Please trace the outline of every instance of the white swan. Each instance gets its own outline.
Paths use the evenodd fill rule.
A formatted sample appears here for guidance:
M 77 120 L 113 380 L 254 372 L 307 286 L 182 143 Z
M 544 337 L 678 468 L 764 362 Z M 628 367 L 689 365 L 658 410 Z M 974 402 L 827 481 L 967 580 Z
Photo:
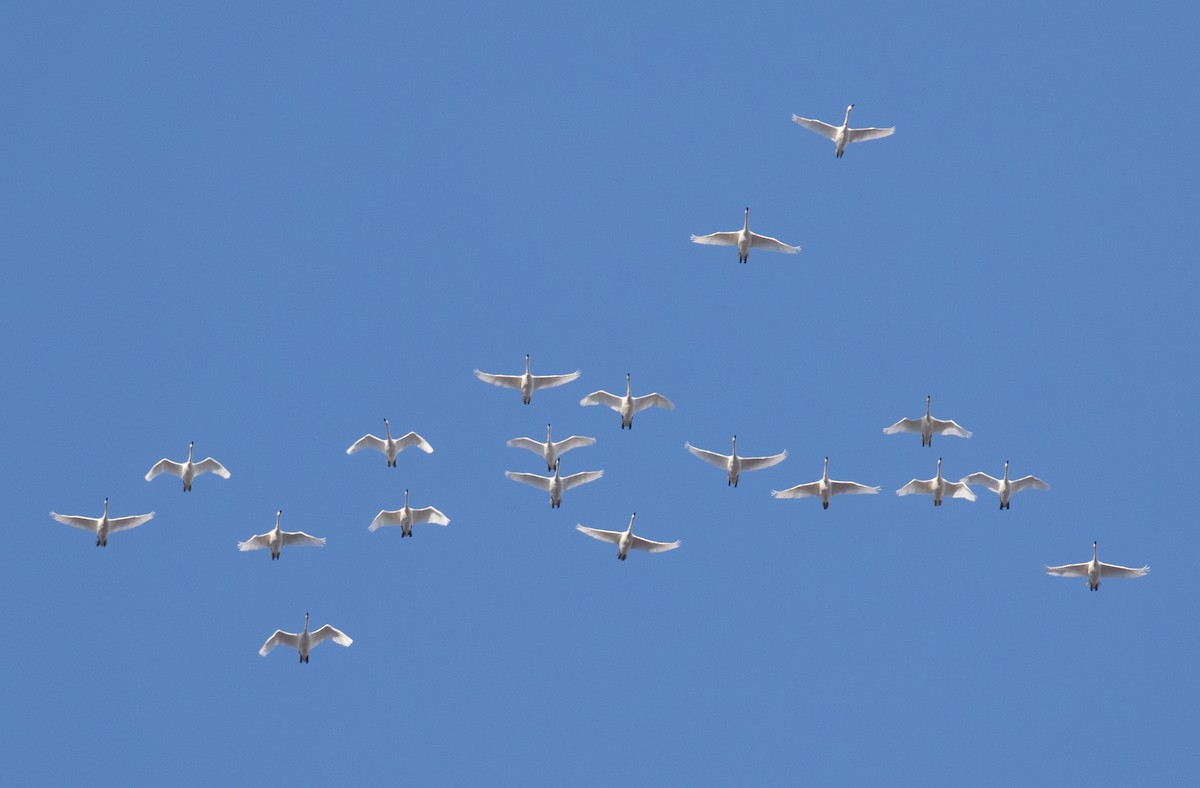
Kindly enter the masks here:
M 618 396 L 602 390 L 591 393 L 580 400 L 580 406 L 604 405 L 619 413 L 621 418 L 621 429 L 627 428 L 632 429 L 632 421 L 635 414 L 650 407 L 656 407 L 673 410 L 675 406 L 670 400 L 660 394 L 656 393 L 633 397 L 631 393 L 631 376 L 627 372 L 627 391 L 624 397 Z
M 530 373 L 530 356 L 526 353 L 525 360 L 525 372 L 521 375 L 502 375 L 482 372 L 477 369 L 473 372 L 480 380 L 497 386 L 521 390 L 524 404 L 530 404 L 533 390 L 556 387 L 578 379 L 580 370 L 568 374 L 535 376 Z
M 1006 459 L 1003 476 L 1000 480 L 982 472 L 977 472 L 964 477 L 960 481 L 969 484 L 981 484 L 994 493 L 998 493 L 1000 500 L 1000 509 L 1009 509 L 1011 496 L 1016 493 L 1026 489 L 1050 490 L 1050 486 L 1042 480 L 1030 475 L 1009 481 L 1009 463 Z
M 919 433 L 922 437 L 922 446 L 931 446 L 933 434 L 942 434 L 970 439 L 972 433 L 966 430 L 952 420 L 942 420 L 931 417 L 930 413 L 931 403 L 931 396 L 927 394 L 927 406 L 924 416 L 916 419 L 903 419 L 888 427 L 883 429 L 884 434 L 909 433 Z
M 794 254 L 800 252 L 800 247 L 788 245 L 774 238 L 761 235 L 749 231 L 748 226 L 749 207 L 745 211 L 744 227 L 738 231 L 718 232 L 703 236 L 691 235 L 690 239 L 694 243 L 707 245 L 734 246 L 738 247 L 739 263 L 747 263 L 750 248 L 758 248 L 766 250 Z
M 958 498 L 963 498 L 970 501 L 976 501 L 976 494 L 964 483 L 945 480 L 942 475 L 942 459 L 938 458 L 936 476 L 929 480 L 912 480 L 896 492 L 897 496 L 905 496 L 911 494 L 932 494 L 934 507 L 942 506 L 943 497 Z
M 507 478 L 533 486 L 550 493 L 550 504 L 552 508 L 560 508 L 563 494 L 570 489 L 597 480 L 603 476 L 604 470 L 580 472 L 563 477 L 559 475 L 559 460 L 555 460 L 553 476 L 548 477 L 530 473 L 504 472 Z
M 732 439 L 732 455 L 725 455 L 695 447 L 685 441 L 685 448 L 695 456 L 725 470 L 728 478 L 727 484 L 737 487 L 741 471 L 753 471 L 768 468 L 778 464 L 787 458 L 787 450 L 775 455 L 758 457 L 743 457 L 738 455 L 736 445 L 737 438 L 735 434 Z
M 381 510 L 369 525 L 368 529 L 371 533 L 383 526 L 399 525 L 402 529 L 401 537 L 412 537 L 412 525 L 430 523 L 444 526 L 449 524 L 450 520 L 440 511 L 432 506 L 416 509 L 409 507 L 409 492 L 406 488 L 404 496 L 404 507 L 398 510 Z
M 1093 558 L 1087 562 L 1052 567 L 1046 565 L 1045 573 L 1058 576 L 1086 577 L 1090 590 L 1094 591 L 1098 590 L 1102 578 L 1134 578 L 1143 576 L 1150 570 L 1148 565 L 1138 568 L 1133 568 L 1099 562 L 1097 555 L 1097 542 L 1093 541 Z
M 547 423 L 546 443 L 540 442 L 527 437 L 514 438 L 507 442 L 507 447 L 527 449 L 541 455 L 547 464 L 548 471 L 553 471 L 556 459 L 563 454 L 575 448 L 591 446 L 596 442 L 595 438 L 574 435 L 561 441 L 553 442 L 551 436 L 551 424 Z
M 835 142 L 836 150 L 836 157 L 841 159 L 847 144 L 876 139 L 888 136 L 894 133 L 896 127 L 884 128 L 865 128 L 855 129 L 849 128 L 850 114 L 855 105 L 851 103 L 847 108 L 844 122 L 839 128 L 820 121 L 801 117 L 793 114 L 792 121 Z
M 783 499 L 794 499 L 812 497 L 817 497 L 821 499 L 823 508 L 828 509 L 831 497 L 840 494 L 876 494 L 881 490 L 879 486 L 872 487 L 854 482 L 831 480 L 828 475 L 828 457 L 825 457 L 822 478 L 814 482 L 802 484 L 780 491 L 772 490 L 771 495 L 776 498 Z
M 669 543 L 651 541 L 635 535 L 631 532 L 636 515 L 636 511 L 631 517 L 628 527 L 625 531 L 611 531 L 596 529 L 577 524 L 576 529 L 595 539 L 618 544 L 618 559 L 624 561 L 630 549 L 642 550 L 651 553 L 665 552 L 677 548 L 682 544 L 679 540 Z
M 156 515 L 153 511 L 147 514 L 110 519 L 108 515 L 108 497 L 104 501 L 104 510 L 102 516 L 98 518 L 94 518 L 83 516 L 61 515 L 51 511 L 50 516 L 57 521 L 72 527 L 96 533 L 96 545 L 104 548 L 107 544 L 107 539 L 109 534 L 127 530 L 137 527 L 149 521 Z
M 427 454 L 433 453 L 433 447 L 420 435 L 411 431 L 399 438 L 393 439 L 390 433 L 390 426 L 387 418 L 384 418 L 386 439 L 381 439 L 371 434 L 365 435 L 350 446 L 346 451 L 349 456 L 363 449 L 371 449 L 381 452 L 386 456 L 388 467 L 396 467 L 396 458 L 399 453 L 410 446 L 415 446 Z
M 195 477 L 208 472 L 212 472 L 225 479 L 230 478 L 230 473 L 222 464 L 211 457 L 205 459 L 197 463 L 193 463 L 193 456 L 194 440 L 189 445 L 187 460 L 183 463 L 177 463 L 165 458 L 156 463 L 145 476 L 145 481 L 150 481 L 161 473 L 169 473 L 182 479 L 184 492 L 191 491 L 193 481 Z
M 310 651 L 322 642 L 329 639 L 338 644 L 347 647 L 352 646 L 353 640 L 343 632 L 327 624 L 312 632 L 308 630 L 310 613 L 306 612 L 304 630 L 300 633 L 291 633 L 280 630 L 276 630 L 270 638 L 264 643 L 259 652 L 264 657 L 268 654 L 277 646 L 281 645 L 298 650 L 300 663 L 308 663 Z
M 282 510 L 278 510 L 275 527 L 269 532 L 253 536 L 249 539 L 238 543 L 238 550 L 243 551 L 250 551 L 270 547 L 272 560 L 277 560 L 280 556 L 281 549 L 285 546 L 311 546 L 324 547 L 327 538 L 314 537 L 303 532 L 283 532 L 280 525 Z

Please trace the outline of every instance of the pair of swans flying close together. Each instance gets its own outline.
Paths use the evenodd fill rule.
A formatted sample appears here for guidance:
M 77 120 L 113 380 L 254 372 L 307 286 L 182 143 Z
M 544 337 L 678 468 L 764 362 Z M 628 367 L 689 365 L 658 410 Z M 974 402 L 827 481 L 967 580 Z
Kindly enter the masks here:
M 564 477 L 559 475 L 559 464 L 560 460 L 556 459 L 554 464 L 553 475 L 548 477 L 535 474 L 505 471 L 506 478 L 538 488 L 550 494 L 550 506 L 555 509 L 560 507 L 563 494 L 570 489 L 597 480 L 603 476 L 604 470 L 578 472 Z
M 897 496 L 905 496 L 911 494 L 929 494 L 933 496 L 933 503 L 934 507 L 940 507 L 944 498 L 963 498 L 970 501 L 976 501 L 976 494 L 963 482 L 947 481 L 942 475 L 942 458 L 938 458 L 936 476 L 928 480 L 912 480 L 897 491 Z
M 836 157 L 841 159 L 847 145 L 851 143 L 872 140 L 892 135 L 896 127 L 884 128 L 849 128 L 850 114 L 856 105 L 851 104 L 847 107 L 844 123 L 840 126 L 833 126 L 818 120 L 804 118 L 793 114 L 792 118 L 793 122 L 834 142 L 836 149 Z
M 388 467 L 396 467 L 398 453 L 411 446 L 415 446 L 427 454 L 433 453 L 433 447 L 420 435 L 411 431 L 398 438 L 391 438 L 389 420 L 384 417 L 385 431 L 386 437 L 382 439 L 372 434 L 365 435 L 350 446 L 346 451 L 349 456 L 365 449 L 370 449 L 381 452 L 386 456 Z
M 210 456 L 199 462 L 193 462 L 194 441 L 189 443 L 187 461 L 179 463 L 163 458 L 154 465 L 145 476 L 146 482 L 165 472 L 182 479 L 184 492 L 191 491 L 194 478 L 205 473 L 211 472 L 225 479 L 230 478 L 231 474 L 221 463 Z
M 402 530 L 401 537 L 412 537 L 412 526 L 416 524 L 433 524 L 445 526 L 451 521 L 440 511 L 432 506 L 414 509 L 409 504 L 409 492 L 406 488 L 404 496 L 404 506 L 398 510 L 381 510 L 367 529 L 372 532 L 383 526 L 400 526 Z
M 608 407 L 618 413 L 621 418 L 621 429 L 627 428 L 632 429 L 632 421 L 636 413 L 652 407 L 674 410 L 674 404 L 667 398 L 657 392 L 634 397 L 631 391 L 631 375 L 627 372 L 627 390 L 625 396 L 619 396 L 602 390 L 591 393 L 580 400 L 580 406 L 589 406 L 602 405 Z
M 669 543 L 652 541 L 633 534 L 632 530 L 636 515 L 634 511 L 626 531 L 611 531 L 592 528 L 580 524 L 576 526 L 577 530 L 595 539 L 618 544 L 618 560 L 626 560 L 629 549 L 636 549 L 651 553 L 657 553 L 672 550 L 682 545 L 680 540 Z
M 970 438 L 972 434 L 953 421 L 933 418 L 930 413 L 931 405 L 931 395 L 927 395 L 926 411 L 923 417 L 913 419 L 905 418 L 882 430 L 886 434 L 909 433 L 919 433 L 922 437 L 922 446 L 931 446 L 933 434 L 943 434 L 957 437 Z
M 745 216 L 743 228 L 737 231 L 718 232 L 701 236 L 691 235 L 691 242 L 705 245 L 734 246 L 738 248 L 739 263 L 746 263 L 751 248 L 758 248 L 766 250 L 794 254 L 800 252 L 800 247 L 786 244 L 775 238 L 757 234 L 748 230 L 749 207 L 745 211 Z
M 758 457 L 743 457 L 738 455 L 736 442 L 738 437 L 734 435 L 732 439 L 732 455 L 725 455 L 695 447 L 685 441 L 685 448 L 693 455 L 717 467 L 724 469 L 727 474 L 727 485 L 737 487 L 739 481 L 740 473 L 744 471 L 755 471 L 771 467 L 780 463 L 787 457 L 787 450 L 775 455 Z
M 998 479 L 982 472 L 973 473 L 959 480 L 967 484 L 980 484 L 999 496 L 1001 510 L 1010 508 L 1012 495 L 1026 489 L 1049 490 L 1050 486 L 1042 480 L 1034 476 L 1030 475 L 1014 480 L 1009 480 L 1009 462 L 1005 461 L 1003 477 Z
M 1138 568 L 1127 567 L 1099 562 L 1097 555 L 1097 542 L 1093 541 L 1093 555 L 1090 561 L 1053 567 L 1045 566 L 1045 572 L 1051 575 L 1073 577 L 1086 577 L 1090 590 L 1094 591 L 1098 590 L 1102 578 L 1134 578 L 1143 576 L 1149 572 L 1149 565 Z
M 259 654 L 265 657 L 277 646 L 283 645 L 289 648 L 296 649 L 299 653 L 299 662 L 308 664 L 310 651 L 325 640 L 331 640 L 341 646 L 348 647 L 352 645 L 353 640 L 343 632 L 327 624 L 312 632 L 309 632 L 309 613 L 306 611 L 304 630 L 299 633 L 292 633 L 281 630 L 276 630 L 260 649 Z
M 303 532 L 282 532 L 281 527 L 281 520 L 282 510 L 278 510 L 275 527 L 267 533 L 256 535 L 245 541 L 238 543 L 238 550 L 243 551 L 249 551 L 266 548 L 271 549 L 271 560 L 278 560 L 283 546 L 307 546 L 324 547 L 327 538 L 315 537 Z
M 155 513 L 151 512 L 147 514 L 115 518 L 110 518 L 108 512 L 109 502 L 107 496 L 104 500 L 104 511 L 100 518 L 71 515 L 63 515 L 51 511 L 50 516 L 55 520 L 63 524 L 82 530 L 90 531 L 96 535 L 96 547 L 106 547 L 109 534 L 132 529 L 154 519 Z
M 819 497 L 822 502 L 823 509 L 828 509 L 832 495 L 842 494 L 877 494 L 881 488 L 877 486 L 873 487 L 854 482 L 831 480 L 828 475 L 828 468 L 829 458 L 825 456 L 822 478 L 817 481 L 798 485 L 784 490 L 770 492 L 773 497 L 781 499 L 793 499 L 813 497 Z
M 523 404 L 530 404 L 533 391 L 540 389 L 557 387 L 576 380 L 580 374 L 580 369 L 570 373 L 555 375 L 532 375 L 530 371 L 530 356 L 526 353 L 525 360 L 525 372 L 520 375 L 504 375 L 488 373 L 475 369 L 474 373 L 480 380 L 496 386 L 521 390 Z
M 546 441 L 542 442 L 526 437 L 513 438 L 507 442 L 507 447 L 526 449 L 540 455 L 546 462 L 548 471 L 553 471 L 558 457 L 575 448 L 591 446 L 596 442 L 596 438 L 573 435 L 563 440 L 554 442 L 551 436 L 551 424 L 547 423 Z

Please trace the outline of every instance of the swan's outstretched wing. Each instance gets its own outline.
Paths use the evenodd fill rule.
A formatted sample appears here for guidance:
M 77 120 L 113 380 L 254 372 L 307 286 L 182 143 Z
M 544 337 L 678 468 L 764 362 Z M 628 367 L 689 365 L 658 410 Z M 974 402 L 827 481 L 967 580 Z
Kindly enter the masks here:
M 322 642 L 328 639 L 342 646 L 349 647 L 354 641 L 344 633 L 337 629 L 327 624 L 314 631 L 310 635 L 310 649 Z
M 662 395 L 657 393 L 650 393 L 650 394 L 639 396 L 633 398 L 633 412 L 636 413 L 651 407 L 657 407 L 669 410 L 674 410 L 675 406 L 669 399 Z
M 402 525 L 403 521 L 403 510 L 380 510 L 367 529 L 372 532 L 383 526 Z
M 165 472 L 181 478 L 183 474 L 183 464 L 174 462 L 165 458 L 157 462 L 148 472 L 145 477 L 146 481 L 150 481 L 157 476 Z
M 885 128 L 872 128 L 851 128 L 847 130 L 846 140 L 847 144 L 852 143 L 871 140 L 886 137 L 891 135 L 895 132 L 895 127 Z
M 532 385 L 535 390 L 560 386 L 575 380 L 580 376 L 580 369 L 573 372 L 559 375 L 542 375 L 532 376 Z
M 115 518 L 110 519 L 109 524 L 109 533 L 116 533 L 134 528 L 144 524 L 154 518 L 155 514 L 153 511 L 147 514 Z
M 966 430 L 952 420 L 943 420 L 931 418 L 932 426 L 932 432 L 935 434 L 942 434 L 965 438 L 970 438 L 972 433 Z
M 264 644 L 259 651 L 260 655 L 265 656 L 277 646 L 281 645 L 298 650 L 298 641 L 299 637 L 298 633 L 291 633 L 280 630 L 276 630 L 273 634 Z
M 1044 571 L 1048 574 L 1059 576 L 1080 577 L 1087 577 L 1090 562 L 1079 563 L 1052 567 L 1047 565 Z
M 430 523 L 445 526 L 450 522 L 449 518 L 445 516 L 442 512 L 431 506 L 430 507 L 418 508 L 412 509 L 412 524 L 421 524 Z
M 312 546 L 323 547 L 326 543 L 326 538 L 315 537 L 303 532 L 281 532 L 281 546 Z
M 61 523 L 78 529 L 90 531 L 95 533 L 99 522 L 99 518 L 93 518 L 82 516 L 61 515 L 51 511 L 50 516 L 57 521 Z
M 662 552 L 674 549 L 682 545 L 680 540 L 670 543 L 658 542 L 646 539 L 636 535 L 632 535 L 632 539 L 629 548 L 641 550 L 651 553 L 655 553 Z
M 788 456 L 786 450 L 778 454 L 769 456 L 757 457 L 740 457 L 742 471 L 755 471 L 771 467 L 780 463 Z
M 731 457 L 729 456 L 691 446 L 689 442 L 685 442 L 685 448 L 693 455 L 713 465 L 723 469 L 728 467 L 728 463 Z
M 516 389 L 520 389 L 522 382 L 522 376 L 516 375 L 500 375 L 482 372 L 476 368 L 473 373 L 481 380 L 496 386 Z
M 526 437 L 521 437 L 509 440 L 506 445 L 511 448 L 520 448 L 529 450 L 543 456 L 546 449 L 546 444 Z
M 1049 490 L 1050 486 L 1042 480 L 1031 475 L 1030 475 L 1011 481 L 1012 492 L 1015 493 L 1026 489 Z
M 793 114 L 792 117 L 793 122 L 830 140 L 834 140 L 839 128 L 817 120 L 805 118 Z
M 602 477 L 605 472 L 602 470 L 581 472 L 561 477 L 562 486 L 564 491 L 572 489 L 579 486 L 596 480 Z
M 238 542 L 238 549 L 241 551 L 250 551 L 269 547 L 270 539 L 270 533 L 256 535 L 245 541 Z
M 795 499 L 820 496 L 820 481 L 815 481 L 810 483 L 800 484 L 784 490 L 772 490 L 770 496 L 781 499 Z
M 922 432 L 922 421 L 919 419 L 913 419 L 905 418 L 888 427 L 883 429 L 884 434 L 909 433 L 918 433 Z
M 211 457 L 209 457 L 194 465 L 194 475 L 200 475 L 204 473 L 211 472 L 225 479 L 230 478 L 231 474 L 222 464 Z
M 782 242 L 775 238 L 761 235 L 751 232 L 751 247 L 768 251 L 774 251 L 792 254 L 799 253 L 802 247 L 789 245 Z
M 994 493 L 999 493 L 1002 485 L 1001 480 L 982 472 L 977 472 L 961 478 L 960 482 L 967 484 L 977 484 L 982 485 Z
M 963 482 L 943 481 L 946 489 L 943 497 L 962 498 L 974 502 L 977 498 L 976 494 Z
M 530 485 L 544 491 L 549 491 L 553 477 L 547 477 L 529 473 L 522 473 L 507 471 L 504 473 L 509 479 Z
M 694 243 L 707 245 L 734 246 L 738 244 L 739 231 L 732 231 L 728 232 L 718 232 L 701 236 L 691 235 L 690 240 Z
M 575 448 L 591 446 L 597 441 L 594 437 L 576 436 L 571 436 L 561 441 L 555 442 L 553 445 L 556 453 L 560 455 Z M 538 444 L 539 448 L 545 444 Z
M 879 486 L 870 486 L 854 482 L 830 480 L 829 484 L 833 495 L 846 494 L 877 494 L 880 490 Z
M 612 543 L 618 543 L 624 532 L 612 531 L 597 529 L 588 527 L 577 523 L 576 527 L 579 531 L 595 539 Z
M 914 479 L 895 492 L 899 496 L 904 496 L 912 494 L 933 494 L 935 487 L 936 479 L 924 480 L 920 480 Z
M 370 449 L 381 452 L 386 452 L 386 441 L 371 434 L 367 434 L 352 444 L 346 451 L 347 454 L 353 454 L 364 449 Z
M 624 398 L 613 394 L 606 391 L 600 390 L 587 395 L 580 400 L 580 406 L 586 406 L 603 405 L 619 412 Z
M 1150 570 L 1148 565 L 1139 568 L 1133 568 L 1109 564 L 1102 562 L 1100 564 L 1102 578 L 1127 578 L 1140 577 L 1146 574 Z
M 434 451 L 432 446 L 421 435 L 411 431 L 396 440 L 398 451 L 401 451 L 411 446 L 415 446 L 425 453 L 430 454 Z

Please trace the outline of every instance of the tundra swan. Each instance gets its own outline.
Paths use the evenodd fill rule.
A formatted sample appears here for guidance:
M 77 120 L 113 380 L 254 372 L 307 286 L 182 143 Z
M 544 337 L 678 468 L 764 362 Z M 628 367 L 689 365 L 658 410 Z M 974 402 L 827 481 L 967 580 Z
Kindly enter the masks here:
M 759 457 L 743 457 L 738 455 L 736 445 L 736 434 L 732 439 L 732 455 L 725 455 L 695 447 L 685 441 L 685 448 L 695 456 L 725 470 L 728 478 L 727 484 L 737 487 L 741 471 L 753 471 L 768 468 L 781 463 L 787 456 L 787 450 L 775 455 Z
M 577 379 L 580 374 L 579 370 L 568 374 L 535 376 L 530 373 L 530 356 L 526 353 L 525 360 L 525 372 L 520 375 L 502 375 L 482 372 L 477 369 L 473 372 L 480 380 L 497 386 L 521 390 L 524 404 L 530 404 L 533 391 L 539 389 L 557 387 Z
M 679 540 L 669 543 L 651 541 L 633 534 L 632 530 L 636 512 L 631 517 L 628 528 L 624 531 L 610 531 L 591 528 L 580 524 L 576 525 L 576 529 L 593 538 L 604 541 L 618 544 L 618 559 L 624 561 L 630 549 L 642 550 L 651 553 L 665 552 L 679 547 L 681 543 Z
M 529 473 L 505 472 L 506 477 L 512 480 L 524 483 L 550 493 L 550 504 L 552 508 L 560 508 L 563 494 L 570 489 L 597 480 L 603 476 L 604 470 L 580 472 L 563 477 L 559 475 L 559 460 L 555 460 L 553 476 L 548 477 Z
M 223 478 L 228 479 L 231 474 L 222 464 L 211 457 L 205 459 L 197 463 L 193 463 L 193 456 L 194 440 L 189 445 L 187 460 L 183 463 L 177 463 L 165 458 L 157 462 L 145 476 L 145 481 L 150 481 L 161 473 L 169 473 L 182 479 L 184 492 L 191 491 L 194 478 L 207 472 L 212 472 Z
M 888 136 L 894 133 L 896 127 L 884 128 L 865 128 L 855 129 L 849 128 L 850 114 L 855 105 L 851 103 L 847 108 L 844 122 L 839 128 L 817 120 L 803 118 L 793 114 L 792 121 L 835 142 L 836 150 L 836 157 L 841 159 L 847 144 L 876 139 Z
M 964 483 L 945 480 L 942 475 L 942 459 L 938 458 L 936 476 L 929 480 L 912 480 L 897 491 L 897 496 L 905 496 L 911 494 L 932 494 L 934 507 L 941 507 L 943 497 L 962 498 L 972 501 L 976 501 L 976 494 Z
M 586 437 L 574 435 L 558 442 L 553 442 L 551 436 L 551 424 L 547 423 L 546 442 L 539 442 L 533 439 L 526 437 L 515 438 L 508 441 L 507 446 L 513 448 L 523 448 L 534 452 L 542 456 L 546 463 L 548 471 L 553 471 L 556 459 L 561 455 L 575 448 L 594 445 L 596 439 L 592 437 Z
M 622 397 L 602 390 L 591 393 L 580 400 L 580 406 L 604 405 L 619 413 L 621 418 L 621 429 L 627 428 L 632 429 L 632 421 L 635 414 L 650 407 L 656 407 L 673 410 L 675 406 L 670 400 L 658 393 L 654 393 L 633 397 L 631 393 L 631 376 L 627 372 L 627 393 Z
M 773 497 L 783 499 L 817 497 L 821 499 L 823 508 L 828 509 L 831 497 L 840 494 L 876 494 L 881 490 L 879 486 L 872 487 L 854 482 L 831 480 L 828 475 L 828 457 L 825 457 L 822 478 L 814 482 L 802 484 L 783 490 L 770 492 Z
M 101 517 L 97 518 L 83 516 L 63 515 L 51 511 L 50 516 L 57 521 L 72 527 L 96 533 L 96 545 L 100 547 L 106 547 L 108 535 L 137 527 L 149 521 L 156 515 L 153 511 L 147 514 L 110 519 L 108 513 L 108 497 L 104 501 L 104 511 Z
M 411 431 L 395 440 L 390 434 L 390 426 L 387 418 L 384 418 L 386 439 L 381 439 L 371 434 L 365 435 L 350 446 L 346 451 L 348 455 L 353 454 L 363 449 L 371 449 L 381 452 L 386 456 L 388 467 L 396 467 L 396 458 L 399 453 L 410 446 L 415 446 L 427 454 L 433 453 L 433 447 L 422 437 L 416 433 Z
M 927 406 L 924 416 L 916 419 L 903 419 L 888 427 L 883 429 L 884 434 L 909 433 L 919 433 L 922 437 L 922 446 L 931 446 L 933 434 L 942 434 L 970 439 L 972 433 L 964 429 L 953 420 L 942 420 L 931 417 L 930 413 L 931 403 L 931 396 L 927 394 Z
M 303 532 L 283 532 L 280 525 L 282 510 L 278 510 L 275 527 L 267 533 L 256 535 L 245 541 L 238 543 L 238 550 L 243 551 L 249 551 L 270 547 L 272 560 L 277 560 L 280 556 L 281 549 L 285 546 L 312 546 L 323 547 L 326 542 L 325 538 L 314 537 Z
M 352 646 L 353 640 L 343 632 L 327 624 L 310 633 L 308 629 L 310 613 L 306 612 L 304 630 L 300 633 L 291 633 L 280 630 L 276 630 L 270 638 L 264 643 L 259 652 L 264 657 L 277 646 L 281 645 L 298 650 L 300 663 L 308 663 L 310 651 L 325 640 L 330 639 L 334 642 L 345 647 Z
M 1009 509 L 1012 495 L 1025 489 L 1049 490 L 1050 486 L 1042 480 L 1031 475 L 1009 481 L 1009 462 L 1005 461 L 1003 478 L 997 479 L 983 472 L 976 472 L 959 480 L 969 485 L 974 484 L 981 484 L 994 493 L 998 493 L 1000 500 L 1000 509 Z
M 1150 570 L 1148 565 L 1138 568 L 1133 568 L 1099 562 L 1097 555 L 1097 542 L 1093 541 L 1093 556 L 1091 560 L 1086 562 L 1053 567 L 1045 566 L 1045 573 L 1053 575 L 1075 577 L 1086 577 L 1090 590 L 1094 591 L 1098 590 L 1102 578 L 1134 578 L 1143 576 Z
M 691 241 L 698 244 L 726 246 L 738 246 L 739 263 L 747 263 L 750 248 L 759 248 L 769 251 L 774 251 L 794 254 L 800 252 L 800 247 L 788 245 L 774 238 L 761 235 L 749 231 L 748 226 L 749 207 L 745 211 L 744 227 L 738 231 L 718 232 L 702 236 L 692 235 Z
M 412 537 L 412 525 L 430 523 L 445 526 L 450 522 L 449 518 L 432 506 L 416 509 L 409 506 L 409 492 L 406 488 L 403 508 L 396 510 L 384 510 L 380 511 L 367 529 L 372 532 L 383 526 L 399 525 L 402 529 L 401 537 Z

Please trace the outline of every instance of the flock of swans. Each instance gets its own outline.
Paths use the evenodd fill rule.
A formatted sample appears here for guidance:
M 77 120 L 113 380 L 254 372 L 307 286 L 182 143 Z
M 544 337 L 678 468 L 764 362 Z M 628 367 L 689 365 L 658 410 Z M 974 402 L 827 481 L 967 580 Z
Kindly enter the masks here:
M 596 438 L 575 435 L 555 442 L 548 423 L 545 442 L 526 437 L 513 438 L 506 445 L 534 452 L 543 459 L 550 475 L 505 471 L 506 477 L 548 493 L 551 508 L 559 508 L 566 491 L 603 478 L 603 469 L 560 475 L 561 456 L 575 449 L 595 445 Z M 971 485 L 979 485 L 998 495 L 1000 510 L 1010 509 L 1012 496 L 1026 489 L 1049 490 L 1049 484 L 1032 475 L 1010 480 L 1007 460 L 1000 479 L 978 471 L 955 481 L 944 478 L 940 456 L 933 479 L 913 479 L 895 492 L 899 497 L 914 494 L 930 495 L 936 508 L 947 498 L 976 501 Z M 598 389 L 579 400 L 581 407 L 604 405 L 619 414 L 621 430 L 632 429 L 634 415 L 650 408 L 674 410 L 674 402 L 657 392 L 633 396 L 631 374 L 627 374 L 624 396 Z M 739 456 L 735 434 L 728 455 L 684 443 L 688 453 L 725 471 L 728 486 L 737 487 L 742 473 L 774 467 L 788 458 L 787 450 L 768 456 Z M 801 248 L 749 230 L 749 207 L 745 209 L 742 229 L 691 237 L 692 243 L 737 247 L 739 263 L 747 263 L 751 248 L 794 254 Z M 881 487 L 829 479 L 829 458 L 825 456 L 821 479 L 769 493 L 776 499 L 818 498 L 827 510 L 834 495 L 878 494 Z M 275 630 L 258 652 L 264 656 L 281 644 L 297 651 L 301 663 L 308 663 L 310 651 L 326 639 L 348 648 L 354 640 L 329 624 L 310 632 L 307 611 L 303 631 L 296 633 Z M 581 371 L 550 375 L 532 375 L 528 353 L 523 374 L 496 374 L 473 370 L 479 381 L 520 391 L 523 404 L 530 405 L 534 391 L 562 386 L 578 379 Z M 51 512 L 50 517 L 63 524 L 95 534 L 97 547 L 106 547 L 109 535 L 141 526 L 154 518 L 155 513 L 110 518 L 107 497 L 100 518 Z M 848 144 L 892 136 L 896 128 L 850 128 L 849 123 L 854 104 L 850 104 L 840 127 L 793 114 L 793 122 L 834 142 L 838 159 L 842 157 Z M 1097 542 L 1093 542 L 1093 557 L 1087 562 L 1045 567 L 1046 574 L 1086 578 L 1090 590 L 1098 590 L 1102 578 L 1129 578 L 1145 576 L 1149 566 L 1134 568 L 1099 562 Z M 931 396 L 927 396 L 924 416 L 902 419 L 883 429 L 884 434 L 919 433 L 923 447 L 931 447 L 934 434 L 970 439 L 972 433 L 954 421 L 931 416 Z M 193 441 L 183 462 L 162 458 L 143 477 L 149 482 L 165 472 L 181 479 L 184 492 L 191 492 L 195 478 L 208 472 L 228 480 L 232 474 L 212 456 L 195 463 Z M 366 434 L 345 450 L 349 456 L 367 448 L 384 454 L 388 467 L 396 467 L 398 454 L 412 446 L 428 454 L 435 450 L 425 438 L 411 431 L 397 438 L 392 437 L 389 420 L 384 418 L 385 437 Z M 270 550 L 272 560 L 279 560 L 283 547 L 324 547 L 326 538 L 281 530 L 282 510 L 277 511 L 274 529 L 237 543 L 238 551 Z M 371 533 L 384 526 L 400 526 L 402 537 L 411 537 L 414 524 L 449 525 L 450 519 L 435 507 L 411 508 L 407 488 L 402 509 L 380 511 L 367 527 Z M 682 542 L 657 542 L 633 534 L 636 511 L 623 531 L 600 530 L 577 523 L 577 530 L 592 538 L 618 545 L 617 559 L 625 561 L 631 548 L 653 554 L 678 548 Z

